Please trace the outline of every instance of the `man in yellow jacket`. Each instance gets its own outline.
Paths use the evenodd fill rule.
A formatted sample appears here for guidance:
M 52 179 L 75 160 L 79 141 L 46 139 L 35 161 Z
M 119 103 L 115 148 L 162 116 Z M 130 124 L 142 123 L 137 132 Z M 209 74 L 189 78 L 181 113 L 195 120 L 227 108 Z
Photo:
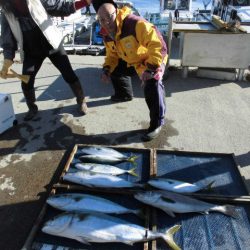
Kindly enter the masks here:
M 94 0 L 93 5 L 98 15 L 99 23 L 107 33 L 104 37 L 104 42 L 106 49 L 106 55 L 103 67 L 102 80 L 106 82 L 111 81 L 113 85 L 115 94 L 111 97 L 111 101 L 117 102 L 133 100 L 133 91 L 131 81 L 131 76 L 137 73 L 143 83 L 145 99 L 150 112 L 150 125 L 142 139 L 145 140 L 151 140 L 158 136 L 164 123 L 165 109 L 165 93 L 164 86 L 162 82 L 162 78 L 167 60 L 167 50 L 166 45 L 159 31 L 150 23 L 141 17 L 132 14 L 131 9 L 126 6 L 119 10 L 115 3 L 111 0 L 102 1 Z

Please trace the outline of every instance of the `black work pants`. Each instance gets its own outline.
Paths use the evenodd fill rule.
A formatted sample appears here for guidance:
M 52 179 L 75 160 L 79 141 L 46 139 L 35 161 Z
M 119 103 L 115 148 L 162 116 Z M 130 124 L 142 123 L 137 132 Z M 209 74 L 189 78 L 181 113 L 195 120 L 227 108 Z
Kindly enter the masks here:
M 150 112 L 150 130 L 154 129 L 164 124 L 164 120 L 166 111 L 165 96 L 165 89 L 161 79 L 158 81 L 154 79 L 149 79 L 151 80 L 146 81 L 144 85 L 144 97 Z M 115 96 L 120 97 L 133 97 L 133 90 L 132 86 L 131 77 L 132 76 L 137 74 L 134 67 L 127 67 L 127 63 L 120 59 L 118 65 L 115 69 L 111 74 L 111 79 L 115 92 Z
M 120 59 L 118 65 L 115 69 L 111 74 L 111 79 L 114 90 L 115 93 L 113 94 L 117 97 L 133 97 L 133 91 L 132 87 L 131 76 L 136 75 L 136 71 L 135 71 L 134 67 L 127 67 L 127 63 L 125 61 L 121 60 Z
M 34 56 L 27 54 L 26 53 L 24 57 L 23 68 L 22 73 L 30 76 L 29 82 L 27 84 L 23 82 L 22 83 L 22 89 L 25 90 L 29 90 L 34 89 L 34 86 L 35 78 L 42 64 L 46 57 L 48 57 L 56 68 L 59 70 L 62 75 L 63 79 L 69 84 L 72 84 L 78 80 L 78 78 L 73 69 L 71 65 L 68 57 L 62 45 L 60 45 L 59 49 L 55 52 L 51 54 L 43 54 Z

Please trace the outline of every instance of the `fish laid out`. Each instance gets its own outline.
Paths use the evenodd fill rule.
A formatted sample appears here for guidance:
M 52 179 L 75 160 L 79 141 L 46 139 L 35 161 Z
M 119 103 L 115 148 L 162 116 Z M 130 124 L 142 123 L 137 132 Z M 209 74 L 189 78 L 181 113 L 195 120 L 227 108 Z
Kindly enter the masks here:
M 117 167 L 116 166 L 108 165 L 93 163 L 77 163 L 73 166 L 76 168 L 80 170 L 89 171 L 97 173 L 100 173 L 114 175 L 119 175 L 127 173 L 137 177 L 139 176 L 135 173 L 136 168 L 133 168 L 129 170 L 125 170 Z
M 94 187 L 113 188 L 126 188 L 139 187 L 143 187 L 143 184 L 139 184 L 127 181 L 117 176 L 110 175 L 85 171 L 76 171 L 78 172 L 67 173 L 63 176 L 63 180 L 64 180 L 82 185 L 90 187 Z
M 80 150 L 81 153 L 89 155 L 108 155 L 112 156 L 116 158 L 122 158 L 126 155 L 124 155 L 116 150 L 111 148 L 103 147 L 98 147 L 88 146 L 90 147 L 85 147 L 81 149 Z
M 60 194 L 54 195 L 49 197 L 46 202 L 53 207 L 64 211 L 70 212 L 93 213 L 97 212 L 110 214 L 111 213 L 116 214 L 120 214 L 133 213 L 140 216 L 141 210 L 138 209 L 136 210 L 129 209 L 118 204 L 107 199 L 92 195 L 76 193 L 68 193 L 66 194 Z
M 119 242 L 127 244 L 132 245 L 137 242 L 150 241 L 158 238 L 162 238 L 172 249 L 176 250 L 180 249 L 173 239 L 173 234 L 179 230 L 180 225 L 176 225 L 167 230 L 166 233 L 154 232 L 145 229 L 145 228 L 135 224 L 133 224 L 121 219 L 107 215 L 95 214 L 83 214 L 69 213 L 65 213 L 58 216 L 51 220 L 46 222 L 42 229 L 43 232 L 53 235 L 74 239 L 80 242 L 87 244 L 91 242 L 102 243 L 108 243 Z
M 98 163 L 111 164 L 115 164 L 127 161 L 128 162 L 135 163 L 135 161 L 137 158 L 137 156 L 133 156 L 129 157 L 125 156 L 122 158 L 118 158 L 113 156 L 107 155 L 80 155 L 79 158 L 82 162 L 88 163 Z
M 163 178 L 154 178 L 150 180 L 147 183 L 154 187 L 160 189 L 174 192 L 179 193 L 193 193 L 202 190 L 207 189 L 211 189 L 212 185 L 213 185 L 214 181 L 206 185 L 205 184 L 195 183 L 193 184 L 185 182 L 175 180 L 171 179 Z
M 135 156 L 131 156 L 129 157 L 115 150 L 110 148 L 100 147 L 85 147 L 80 150 L 81 154 L 77 157 L 83 162 L 88 163 L 99 163 L 114 164 L 123 162 L 127 161 L 128 162 L 135 163 L 135 160 L 139 157 Z
M 185 213 L 196 212 L 204 214 L 207 214 L 212 211 L 215 212 L 219 212 L 232 217 L 237 218 L 238 214 L 235 207 L 231 205 L 217 205 L 205 202 L 195 199 L 179 194 L 171 192 L 165 191 L 147 191 L 145 192 L 140 192 L 134 195 L 136 199 L 144 203 L 155 207 L 160 209 L 164 211 L 171 216 L 175 218 L 175 213 Z

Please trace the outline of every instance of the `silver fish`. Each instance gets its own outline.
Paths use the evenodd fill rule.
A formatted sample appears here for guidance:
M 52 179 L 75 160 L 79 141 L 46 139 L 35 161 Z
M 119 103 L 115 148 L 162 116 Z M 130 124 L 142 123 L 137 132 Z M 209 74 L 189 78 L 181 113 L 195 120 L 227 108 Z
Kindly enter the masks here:
M 89 147 L 85 147 L 80 149 L 80 152 L 89 155 L 108 155 L 112 156 L 116 158 L 123 158 L 127 156 L 123 154 L 114 149 L 105 147 L 97 147 L 91 146 Z
M 137 177 L 139 176 L 135 173 L 136 167 L 129 170 L 125 170 L 117 167 L 116 166 L 100 164 L 92 163 L 77 163 L 73 166 L 76 168 L 80 170 L 91 171 L 91 172 L 107 174 L 116 175 L 120 175 L 126 173 L 130 174 Z
M 172 249 L 176 250 L 180 250 L 179 246 L 174 242 L 173 238 L 173 234 L 179 230 L 180 225 L 176 225 L 167 230 L 166 233 L 155 232 L 147 230 L 143 227 L 112 216 L 98 214 L 85 214 L 65 213 L 58 216 L 51 220 L 46 222 L 42 229 L 43 232 L 53 235 L 74 239 L 85 244 L 89 244 L 89 242 L 104 243 L 120 242 L 125 244 L 132 245 L 136 242 L 141 242 L 153 240 L 158 238 L 162 238 Z
M 175 218 L 175 213 L 185 213 L 196 212 L 204 214 L 208 214 L 210 211 L 219 212 L 232 217 L 237 218 L 238 214 L 235 207 L 230 205 L 217 205 L 205 202 L 195 199 L 179 194 L 171 192 L 165 191 L 147 191 L 145 192 L 140 192 L 135 194 L 134 197 L 138 200 L 142 202 L 151 206 L 156 207 L 164 211 L 171 216 Z
M 105 174 L 91 172 L 85 171 L 76 171 L 78 172 L 67 173 L 63 176 L 63 180 L 69 181 L 75 183 L 86 186 L 90 187 L 94 187 L 115 188 L 125 188 L 138 187 L 142 187 L 143 185 L 141 184 L 133 183 L 125 180 L 119 177 Z
M 138 209 L 136 210 L 129 209 L 118 204 L 107 199 L 92 195 L 77 193 L 67 193 L 65 194 L 59 194 L 53 195 L 48 198 L 46 202 L 53 207 L 64 211 L 71 212 L 91 213 L 95 212 L 104 213 L 110 214 L 108 213 L 120 214 L 129 213 L 133 213 L 140 216 L 141 210 Z
M 185 182 L 175 180 L 166 178 L 154 178 L 150 180 L 147 183 L 154 187 L 164 190 L 170 191 L 178 193 L 191 193 L 199 191 L 205 189 L 211 189 L 212 185 L 213 185 L 214 181 L 213 181 L 208 184 L 202 184 L 198 183 L 198 182 L 193 184 Z
M 89 163 L 97 163 L 114 164 L 119 163 L 127 161 L 128 162 L 135 163 L 135 161 L 138 157 L 137 156 L 133 156 L 129 157 L 125 156 L 121 158 L 118 158 L 112 155 L 105 155 L 99 154 L 101 155 L 80 155 L 79 158 L 82 162 Z

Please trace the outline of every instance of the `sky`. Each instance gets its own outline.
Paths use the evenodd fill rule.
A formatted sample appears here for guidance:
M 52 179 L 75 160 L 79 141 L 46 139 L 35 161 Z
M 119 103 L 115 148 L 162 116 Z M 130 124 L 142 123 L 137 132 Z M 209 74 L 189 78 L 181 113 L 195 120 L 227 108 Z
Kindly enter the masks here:
M 138 9 L 141 15 L 143 15 L 147 12 L 151 13 L 154 12 L 159 12 L 160 0 L 128 0 L 133 3 L 136 9 Z M 192 9 L 195 10 L 199 8 L 200 9 L 204 9 L 204 6 L 202 2 L 203 0 L 194 0 L 192 2 Z M 204 0 L 205 1 L 210 1 L 208 0 Z
M 141 15 L 144 15 L 146 12 L 153 13 L 159 12 L 160 8 L 160 0 L 128 0 L 128 1 L 133 3 L 135 8 L 139 11 Z M 210 2 L 210 6 L 212 1 L 213 0 L 192 0 L 192 9 L 193 11 L 198 9 L 204 9 L 203 1 L 207 1 Z M 91 7 L 92 12 L 94 12 L 93 7 Z
M 150 13 L 159 12 L 160 6 L 160 1 L 158 0 L 131 0 L 129 1 L 133 3 L 135 8 L 139 10 L 140 14 L 142 14 L 142 15 L 147 12 L 152 12 Z
M 143 15 L 147 12 L 151 13 L 155 13 L 159 12 L 160 8 L 160 0 L 128 0 L 128 1 L 133 3 L 134 7 L 138 10 L 141 15 Z M 192 2 L 192 11 L 199 9 L 204 9 L 203 1 L 210 2 L 210 5 L 208 5 L 208 9 L 211 9 L 211 4 L 212 0 L 191 0 Z M 94 12 L 92 5 L 91 7 L 91 11 Z

